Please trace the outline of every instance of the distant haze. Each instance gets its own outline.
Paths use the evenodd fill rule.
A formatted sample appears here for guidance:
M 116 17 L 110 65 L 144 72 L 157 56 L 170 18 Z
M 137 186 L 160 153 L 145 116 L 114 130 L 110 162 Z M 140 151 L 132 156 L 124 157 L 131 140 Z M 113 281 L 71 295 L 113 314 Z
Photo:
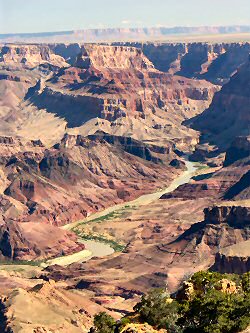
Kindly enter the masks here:
M 73 31 L 51 32 L 40 33 L 0 34 L 0 42 L 5 43 L 76 43 L 97 42 L 142 41 L 161 41 L 178 42 L 199 41 L 203 42 L 208 41 L 218 42 L 225 41 L 250 41 L 250 25 L 248 26 L 202 27 L 182 27 L 168 28 L 164 27 L 154 28 L 121 28 L 99 29 L 89 29 Z

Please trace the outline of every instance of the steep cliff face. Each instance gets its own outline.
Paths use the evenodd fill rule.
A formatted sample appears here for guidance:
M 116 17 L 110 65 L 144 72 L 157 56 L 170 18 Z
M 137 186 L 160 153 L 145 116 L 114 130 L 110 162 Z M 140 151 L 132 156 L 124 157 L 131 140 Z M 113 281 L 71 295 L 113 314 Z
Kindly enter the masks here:
M 5 291 L 0 300 L 0 319 L 1 317 L 0 327 L 2 332 L 13 332 L 17 330 L 20 332 L 41 332 L 46 333 L 53 332 L 69 333 L 67 332 L 75 333 L 88 332 L 91 326 L 91 316 L 96 312 L 103 311 L 102 307 L 95 306 L 85 311 L 86 301 L 85 297 L 75 296 L 72 291 L 68 291 L 64 288 L 56 284 L 53 280 L 47 281 L 37 280 L 34 284 L 26 288 L 22 285 L 7 293 Z
M 128 45 L 135 46 L 143 50 L 143 52 L 154 65 L 156 69 L 164 72 L 181 75 L 187 77 L 202 78 L 217 84 L 222 84 L 226 83 L 239 67 L 247 61 L 250 51 L 250 43 L 123 43 L 115 43 L 118 45 Z
M 118 67 L 123 68 L 130 67 L 131 62 L 135 63 L 135 59 L 140 70 L 143 67 L 154 67 L 160 71 L 172 74 L 176 74 L 191 78 L 205 79 L 216 84 L 222 84 L 226 83 L 239 67 L 247 61 L 250 50 L 250 43 L 144 43 L 132 42 L 130 43 L 111 43 L 118 48 L 114 49 L 108 45 L 82 44 L 75 43 L 69 44 L 31 44 L 23 45 L 9 44 L 0 46 L 0 60 L 3 64 L 30 67 L 46 64 L 62 67 L 73 65 L 77 63 L 81 66 L 86 66 L 87 62 L 88 54 L 91 53 L 91 62 L 96 68 L 100 67 Z M 100 48 L 106 54 L 105 60 L 100 58 Z M 125 52 L 121 52 L 123 48 L 129 56 L 124 57 Z
M 242 274 L 250 271 L 250 240 L 246 240 L 248 241 L 241 242 L 237 244 L 227 247 L 218 252 L 215 257 L 215 261 L 213 269 L 222 273 L 229 273 Z
M 235 184 L 228 189 L 224 196 L 225 199 L 230 200 L 243 200 L 250 199 L 250 170 L 249 170 L 241 177 L 239 181 L 235 183 Z
M 28 102 L 34 104 L 39 109 L 44 109 L 48 112 L 54 113 L 60 117 L 66 119 L 67 121 L 68 128 L 76 127 L 81 125 L 91 119 L 99 117 L 102 117 L 103 107 L 104 103 L 104 99 L 97 97 L 90 96 L 86 96 L 79 94 L 68 93 L 48 87 L 44 87 L 44 89 L 40 90 L 36 90 L 34 94 L 29 98 L 28 97 Z M 27 96 L 30 96 L 29 92 Z
M 210 106 L 207 110 L 195 119 L 192 126 L 204 133 L 204 141 L 207 140 L 217 145 L 222 149 L 228 148 L 237 136 L 249 136 L 250 130 L 250 57 L 245 65 L 240 67 L 238 71 L 220 91 L 216 93 Z
M 87 137 L 91 140 L 103 140 L 109 143 L 117 146 L 121 146 L 125 151 L 131 154 L 152 162 L 157 163 L 166 163 L 167 159 L 169 161 L 174 155 L 174 146 L 170 142 L 169 147 L 165 147 L 143 143 L 139 141 L 129 137 L 118 136 L 110 135 L 104 132 L 99 131 L 94 134 Z
M 170 165 L 170 161 L 177 157 L 171 145 L 164 147 L 141 143 L 130 138 L 110 136 L 103 133 L 87 137 L 76 135 L 65 135 L 63 139 L 52 148 L 48 149 L 38 141 L 23 145 L 17 146 L 18 142 L 6 137 L 2 137 L 0 166 L 1 170 L 0 184 L 3 195 L 0 205 L 0 210 L 3 218 L 22 222 L 27 221 L 48 223 L 55 225 L 61 225 L 85 217 L 90 213 L 119 202 L 130 200 L 144 193 L 168 183 L 177 174 L 181 172 Z
M 226 223 L 227 224 L 231 227 L 238 228 L 243 228 L 247 227 L 250 223 L 250 208 L 248 207 L 232 206 L 214 206 L 216 207 L 206 208 L 204 211 L 204 219 L 205 223 L 217 225 L 215 224 L 222 224 Z
M 61 43 L 59 44 L 49 44 L 50 51 L 51 49 L 55 54 L 62 57 L 71 65 L 73 65 L 75 62 L 77 58 L 77 57 L 81 52 L 81 48 L 80 44 L 76 43 L 70 44 L 65 44 Z
M 92 66 L 97 69 L 103 70 L 106 69 L 114 69 L 125 70 L 129 69 L 138 70 L 153 70 L 154 68 L 153 64 L 149 60 L 143 53 L 142 50 L 133 47 L 121 46 L 95 45 L 97 44 L 87 45 L 82 46 L 81 51 L 77 59 L 75 66 L 83 68 L 88 68 Z
M 18 67 L 23 65 L 28 68 L 33 68 L 31 67 L 37 66 L 44 63 L 49 63 L 61 67 L 68 66 L 64 58 L 51 52 L 51 51 L 48 45 L 19 45 L 12 44 L 0 46 L 0 64 L 2 63 L 5 65 L 14 65 Z

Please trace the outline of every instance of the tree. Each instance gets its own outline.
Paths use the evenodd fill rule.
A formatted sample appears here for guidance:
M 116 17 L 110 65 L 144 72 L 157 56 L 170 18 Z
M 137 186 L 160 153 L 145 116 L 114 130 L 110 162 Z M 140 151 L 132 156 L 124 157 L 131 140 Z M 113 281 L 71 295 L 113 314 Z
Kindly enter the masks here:
M 181 316 L 178 322 L 179 325 L 183 327 L 185 333 L 234 333 L 239 332 L 247 327 L 250 323 L 250 299 L 241 292 L 230 294 L 217 290 L 213 286 L 205 291 L 203 294 L 197 293 L 190 301 L 186 301 L 182 309 Z
M 149 324 L 159 329 L 162 328 L 166 329 L 170 332 L 179 332 L 180 328 L 176 324 L 178 317 L 178 303 L 175 301 L 170 299 L 169 294 L 163 289 L 152 289 L 148 294 L 143 296 L 141 300 L 133 309 L 139 314 L 141 321 L 147 322 Z
M 94 322 L 95 332 L 98 333 L 114 333 L 116 324 L 115 320 L 111 316 L 104 312 L 100 312 L 100 313 L 94 316 Z

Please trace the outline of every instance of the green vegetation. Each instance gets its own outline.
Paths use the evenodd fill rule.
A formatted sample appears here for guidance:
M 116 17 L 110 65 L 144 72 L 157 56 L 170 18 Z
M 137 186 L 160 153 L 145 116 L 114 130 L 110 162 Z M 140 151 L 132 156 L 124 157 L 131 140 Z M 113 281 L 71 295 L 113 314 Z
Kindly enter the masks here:
M 94 317 L 94 319 L 95 333 L 113 333 L 115 329 L 116 323 L 114 319 L 109 315 L 104 312 L 102 312 L 98 314 Z
M 242 276 L 207 272 L 200 272 L 195 274 L 190 280 L 194 286 L 194 292 L 190 299 L 180 302 L 180 310 L 179 308 L 180 317 L 178 323 L 185 333 L 232 333 L 239 332 L 246 328 L 250 323 L 250 295 L 249 290 L 250 272 Z M 217 287 L 222 279 L 226 279 L 235 283 L 238 289 L 234 292 L 223 292 Z
M 75 233 L 83 240 L 91 240 L 109 245 L 113 248 L 115 252 L 121 252 L 124 250 L 125 246 L 121 244 L 120 244 L 114 240 L 108 239 L 105 237 L 101 235 L 95 236 L 97 235 L 89 234 L 85 234 L 83 233 L 79 230 L 75 228 L 75 229 L 71 230 Z
M 196 165 L 195 166 L 197 170 L 202 170 L 209 169 L 211 168 L 207 165 L 203 164 L 204 165 L 198 164 Z
M 121 252 L 124 250 L 125 246 L 112 239 L 109 239 L 101 235 L 85 234 L 84 231 L 83 225 L 91 223 L 99 223 L 113 219 L 118 217 L 122 217 L 126 212 L 129 209 L 133 208 L 134 206 L 127 205 L 123 208 L 118 210 L 99 217 L 89 221 L 78 224 L 77 226 L 72 229 L 72 232 L 76 233 L 82 240 L 91 240 L 104 243 L 105 244 L 109 245 L 113 248 L 115 252 Z
M 101 222 L 110 220 L 118 216 L 119 216 L 119 215 L 118 211 L 113 211 L 115 212 L 111 212 L 105 215 L 94 219 L 87 222 L 88 223 L 99 223 Z
M 166 290 L 162 289 L 152 289 L 148 294 L 143 296 L 140 302 L 134 307 L 134 311 L 138 314 L 141 322 L 146 322 L 154 327 L 158 329 L 164 328 L 168 330 L 168 332 L 180 332 L 179 328 L 176 324 L 178 317 L 178 304 L 175 300 L 171 300 L 170 296 Z
M 151 290 L 148 294 L 143 296 L 141 300 L 134 308 L 134 313 L 125 317 L 120 321 L 114 324 L 109 315 L 108 322 L 113 324 L 108 326 L 109 330 L 104 331 L 98 330 L 103 319 L 107 323 L 107 318 L 104 314 L 95 316 L 95 326 L 98 332 L 106 332 L 108 333 L 121 332 L 122 322 L 125 324 L 130 321 L 140 323 L 148 323 L 156 329 L 165 329 L 171 333 L 233 333 L 240 332 L 247 328 L 250 324 L 250 272 L 243 275 L 225 274 L 206 272 L 198 272 L 191 277 L 188 285 L 192 287 L 188 294 L 178 293 L 175 299 L 171 299 L 166 290 L 160 289 Z M 226 284 L 226 288 L 222 286 L 222 282 Z M 99 323 L 96 327 L 96 319 Z
M 7 265 L 22 265 L 37 266 L 39 267 L 42 262 L 43 261 L 27 260 L 3 260 L 5 261 L 0 261 L 0 265 L 2 266 Z
M 100 223 L 105 221 L 109 221 L 118 217 L 121 217 L 125 215 L 128 210 L 136 208 L 136 206 L 135 205 L 131 205 L 127 204 L 122 208 L 116 210 L 105 215 L 91 219 L 88 221 L 83 221 L 78 223 L 77 226 L 78 227 L 85 224 L 94 223 Z

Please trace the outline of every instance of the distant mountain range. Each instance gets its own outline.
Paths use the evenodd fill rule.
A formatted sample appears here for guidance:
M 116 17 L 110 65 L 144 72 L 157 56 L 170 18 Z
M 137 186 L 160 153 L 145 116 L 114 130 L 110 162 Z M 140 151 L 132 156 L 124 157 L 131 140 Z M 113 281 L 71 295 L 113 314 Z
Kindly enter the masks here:
M 221 35 L 233 38 L 243 35 L 243 39 L 250 39 L 250 26 L 204 26 L 202 27 L 171 27 L 135 28 L 116 28 L 94 29 L 90 29 L 55 32 L 27 33 L 5 34 L 0 34 L 0 42 L 32 42 L 30 43 L 39 42 L 49 43 L 60 42 L 68 43 L 77 42 L 88 42 L 123 41 L 138 40 L 142 41 L 149 40 L 168 40 L 172 41 L 177 40 L 183 40 L 187 38 L 202 40 L 210 37 L 221 36 Z

